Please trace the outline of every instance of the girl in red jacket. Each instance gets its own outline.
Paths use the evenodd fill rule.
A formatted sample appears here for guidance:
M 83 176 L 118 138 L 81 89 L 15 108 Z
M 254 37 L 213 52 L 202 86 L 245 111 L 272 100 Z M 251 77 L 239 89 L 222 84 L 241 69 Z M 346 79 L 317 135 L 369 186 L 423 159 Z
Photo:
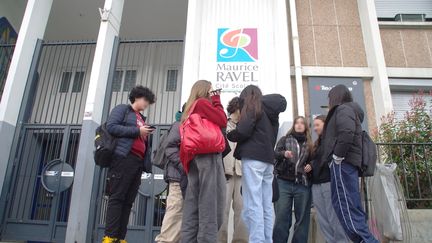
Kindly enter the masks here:
M 200 154 L 195 156 L 192 161 L 181 161 L 189 168 L 188 175 L 188 185 L 184 203 L 182 229 L 181 242 L 185 243 L 198 242 L 216 242 L 218 230 L 223 222 L 223 217 L 226 192 L 226 183 L 222 161 L 222 157 L 221 153 L 214 153 L 210 154 Z M 192 106 L 196 101 L 196 105 L 193 112 L 223 128 L 227 125 L 227 118 L 220 100 L 220 91 L 213 91 L 210 81 L 200 80 L 195 83 L 192 87 L 191 93 L 185 107 L 181 122 L 183 123 L 188 117 Z

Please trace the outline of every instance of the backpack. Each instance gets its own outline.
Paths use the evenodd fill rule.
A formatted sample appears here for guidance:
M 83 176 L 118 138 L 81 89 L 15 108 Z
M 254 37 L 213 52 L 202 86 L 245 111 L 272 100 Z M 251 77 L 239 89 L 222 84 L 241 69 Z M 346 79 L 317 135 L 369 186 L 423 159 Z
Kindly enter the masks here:
M 167 138 L 169 133 L 171 129 L 169 129 L 167 133 L 162 135 L 160 138 L 160 140 L 157 148 L 153 153 L 152 164 L 157 167 L 161 169 L 165 169 L 166 164 L 170 161 L 169 160 L 166 155 L 165 152 L 166 149 L 168 144 L 168 140 Z
M 366 131 L 362 131 L 362 162 L 360 172 L 360 176 L 365 177 L 369 177 L 373 176 L 376 168 L 377 160 L 377 149 L 376 145 Z
M 116 138 L 109 133 L 106 126 L 106 122 L 99 126 L 96 130 L 96 134 L 95 138 L 94 143 L 95 148 L 94 155 L 95 164 L 103 168 L 109 167 L 112 161 L 113 156 L 115 148 L 116 148 Z
M 117 143 L 117 138 L 110 134 L 107 129 L 107 124 L 106 122 L 96 128 L 95 133 L 94 145 L 95 149 L 94 154 L 94 158 L 95 164 L 103 168 L 107 168 L 111 165 L 114 153 Z M 127 116 L 129 113 L 130 109 L 129 107 L 126 111 L 123 121 L 124 125 L 126 122 Z

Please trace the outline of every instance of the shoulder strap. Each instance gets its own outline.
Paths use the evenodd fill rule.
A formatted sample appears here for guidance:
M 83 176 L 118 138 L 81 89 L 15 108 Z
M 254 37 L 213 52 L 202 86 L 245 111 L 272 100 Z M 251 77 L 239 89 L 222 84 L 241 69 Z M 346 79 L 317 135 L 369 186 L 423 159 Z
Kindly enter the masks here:
M 125 112 L 123 120 L 123 124 L 126 125 L 127 121 L 127 118 L 130 111 L 132 109 L 130 105 L 127 105 L 127 108 Z
M 197 99 L 193 104 L 190 110 L 189 111 L 188 117 L 189 116 L 194 112 L 192 111 L 194 111 L 197 104 Z

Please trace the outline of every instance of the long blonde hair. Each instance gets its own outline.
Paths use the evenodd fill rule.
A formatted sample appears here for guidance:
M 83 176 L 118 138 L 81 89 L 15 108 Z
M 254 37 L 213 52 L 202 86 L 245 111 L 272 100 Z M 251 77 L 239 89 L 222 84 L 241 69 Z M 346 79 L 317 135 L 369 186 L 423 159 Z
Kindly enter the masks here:
M 202 98 L 210 99 L 209 91 L 210 91 L 212 85 L 210 81 L 204 80 L 197 80 L 192 87 L 190 95 L 186 103 L 185 108 L 182 115 L 181 122 L 183 123 L 187 118 L 189 114 L 189 112 L 193 104 L 197 99 Z

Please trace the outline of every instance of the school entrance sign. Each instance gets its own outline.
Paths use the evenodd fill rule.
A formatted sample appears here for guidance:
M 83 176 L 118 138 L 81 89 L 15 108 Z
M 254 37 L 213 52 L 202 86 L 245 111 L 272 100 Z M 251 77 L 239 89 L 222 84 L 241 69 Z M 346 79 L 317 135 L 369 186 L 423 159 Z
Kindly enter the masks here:
M 215 89 L 222 88 L 221 100 L 225 108 L 231 98 L 238 95 L 248 85 L 258 85 L 264 94 L 279 93 L 284 96 L 288 102 L 292 101 L 291 83 L 289 57 L 288 23 L 286 1 L 282 0 L 253 0 L 243 1 L 221 0 L 216 1 L 208 0 L 190 0 L 188 4 L 188 19 L 186 35 L 182 90 L 181 101 L 185 102 L 189 95 L 192 85 L 198 80 L 203 79 L 211 81 Z M 286 111 L 280 115 L 280 123 L 292 121 L 293 109 L 290 102 Z

